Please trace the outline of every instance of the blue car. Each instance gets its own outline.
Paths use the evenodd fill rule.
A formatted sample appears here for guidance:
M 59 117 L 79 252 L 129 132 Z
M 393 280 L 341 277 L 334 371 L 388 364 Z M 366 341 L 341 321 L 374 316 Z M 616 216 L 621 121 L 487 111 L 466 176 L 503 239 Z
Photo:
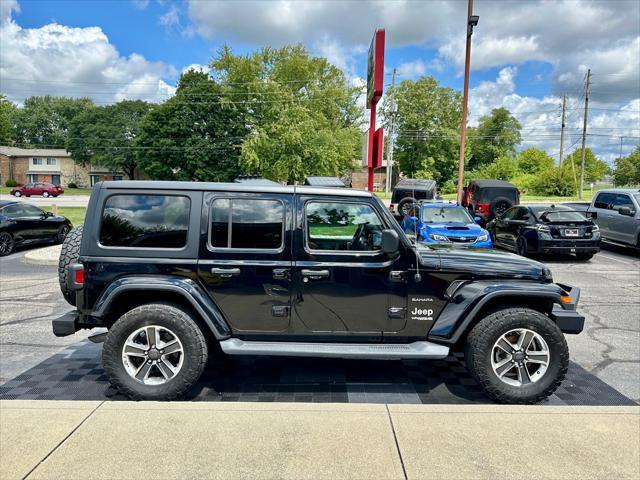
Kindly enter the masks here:
M 404 232 L 415 236 L 418 241 L 428 244 L 434 244 L 441 243 L 477 247 L 492 248 L 492 241 L 489 232 L 476 223 L 481 219 L 473 219 L 467 209 L 455 203 L 423 203 L 415 206 L 414 210 L 404 217 L 402 225 Z

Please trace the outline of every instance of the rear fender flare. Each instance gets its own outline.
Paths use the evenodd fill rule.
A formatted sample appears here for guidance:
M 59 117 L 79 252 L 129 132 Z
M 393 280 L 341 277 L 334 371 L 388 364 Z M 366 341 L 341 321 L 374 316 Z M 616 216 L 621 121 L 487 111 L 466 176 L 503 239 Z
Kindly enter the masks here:
M 526 282 L 519 282 L 501 283 L 480 281 L 466 283 L 450 294 L 449 301 L 436 320 L 429 333 L 429 339 L 437 342 L 453 344 L 457 343 L 483 307 L 493 300 L 500 298 L 511 300 L 516 299 L 523 299 L 523 303 L 530 303 L 536 300 L 555 303 L 563 305 L 560 298 L 565 289 L 556 284 L 545 284 Z
M 222 313 L 215 304 L 192 279 L 174 276 L 156 277 L 136 276 L 119 278 L 107 287 L 96 302 L 94 310 L 91 315 L 100 318 L 105 316 L 113 304 L 124 292 L 141 291 L 173 292 L 180 295 L 193 307 L 210 329 L 214 336 L 219 340 L 227 338 L 231 335 L 231 331 Z

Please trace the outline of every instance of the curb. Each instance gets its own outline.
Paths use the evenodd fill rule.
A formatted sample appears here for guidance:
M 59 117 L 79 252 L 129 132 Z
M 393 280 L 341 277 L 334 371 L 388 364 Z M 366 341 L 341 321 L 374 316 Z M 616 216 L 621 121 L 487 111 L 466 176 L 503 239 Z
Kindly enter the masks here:
M 41 248 L 27 252 L 23 257 L 23 262 L 27 264 L 35 265 L 54 266 L 58 265 L 61 248 L 61 245 L 48 246 L 50 247 Z

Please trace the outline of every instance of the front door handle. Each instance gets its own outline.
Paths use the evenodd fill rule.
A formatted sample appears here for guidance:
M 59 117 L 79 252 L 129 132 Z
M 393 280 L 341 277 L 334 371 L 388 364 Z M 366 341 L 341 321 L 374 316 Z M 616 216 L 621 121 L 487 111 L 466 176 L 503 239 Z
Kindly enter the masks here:
M 241 272 L 239 268 L 212 268 L 211 271 L 212 274 L 217 275 L 223 278 L 229 278 L 240 275 Z
M 330 276 L 330 271 L 328 270 L 316 270 L 304 269 L 300 271 L 304 279 L 305 278 L 312 279 L 314 280 L 324 278 L 329 278 Z
M 290 270 L 286 268 L 277 268 L 279 269 L 274 269 L 272 273 L 273 279 L 278 280 L 288 280 L 290 277 Z

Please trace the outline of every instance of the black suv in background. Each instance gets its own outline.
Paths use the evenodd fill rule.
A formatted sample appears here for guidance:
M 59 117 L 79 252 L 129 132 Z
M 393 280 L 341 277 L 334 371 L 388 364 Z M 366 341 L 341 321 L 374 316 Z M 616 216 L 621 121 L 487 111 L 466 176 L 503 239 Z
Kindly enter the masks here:
M 519 191 L 517 187 L 509 182 L 501 180 L 492 180 L 472 180 L 464 189 L 462 205 L 468 208 L 472 216 L 481 218 L 482 223 L 485 224 L 491 220 L 500 216 L 510 208 L 520 203 Z
M 393 189 L 390 208 L 391 212 L 400 216 L 404 216 L 408 215 L 415 204 L 425 200 L 432 200 L 436 199 L 438 193 L 435 180 L 413 179 L 402 179 Z
M 52 322 L 55 336 L 66 336 L 84 328 L 107 327 L 104 337 L 103 364 L 111 383 L 133 399 L 174 399 L 185 393 L 198 379 L 213 352 L 229 355 L 274 355 L 378 359 L 444 359 L 450 352 L 464 350 L 468 368 L 490 397 L 500 402 L 529 403 L 540 401 L 552 393 L 563 379 L 568 368 L 568 348 L 563 333 L 581 333 L 585 319 L 575 311 L 580 290 L 553 282 L 549 269 L 537 262 L 504 252 L 424 247 L 409 240 L 383 203 L 369 192 L 330 188 L 204 183 L 126 181 L 99 183 L 93 187 L 84 228 L 72 230 L 63 246 L 60 262 L 62 292 L 77 309 Z

